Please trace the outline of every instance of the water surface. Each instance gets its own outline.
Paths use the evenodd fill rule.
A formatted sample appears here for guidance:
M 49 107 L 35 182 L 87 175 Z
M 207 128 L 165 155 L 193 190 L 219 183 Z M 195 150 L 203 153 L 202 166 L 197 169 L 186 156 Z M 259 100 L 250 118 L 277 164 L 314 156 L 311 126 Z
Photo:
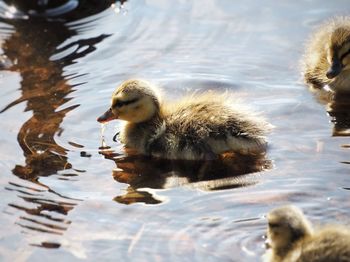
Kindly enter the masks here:
M 0 79 L 1 111 L 0 132 L 1 136 L 0 217 L 0 260 L 12 261 L 15 256 L 18 261 L 70 260 L 141 261 L 258 261 L 264 252 L 265 216 L 270 209 L 288 203 L 297 204 L 316 223 L 340 222 L 349 224 L 350 144 L 347 136 L 349 126 L 346 102 L 327 104 L 310 93 L 301 80 L 300 65 L 305 41 L 310 33 L 321 21 L 337 14 L 346 14 L 349 5 L 347 0 L 327 1 L 318 0 L 292 1 L 238 1 L 224 0 L 186 1 L 130 0 L 126 2 L 102 1 L 92 7 L 69 6 L 74 12 L 44 18 L 42 13 L 18 12 L 1 1 L 0 8 L 1 20 L 0 31 L 3 68 Z M 161 86 L 166 99 L 174 100 L 188 93 L 209 90 L 234 93 L 276 127 L 268 137 L 270 145 L 266 155 L 253 158 L 243 157 L 227 166 L 216 163 L 163 161 L 134 156 L 126 157 L 121 144 L 112 139 L 121 126 L 118 122 L 108 125 L 104 134 L 106 144 L 101 148 L 101 128 L 95 119 L 107 108 L 112 91 L 121 82 L 132 77 L 145 78 Z

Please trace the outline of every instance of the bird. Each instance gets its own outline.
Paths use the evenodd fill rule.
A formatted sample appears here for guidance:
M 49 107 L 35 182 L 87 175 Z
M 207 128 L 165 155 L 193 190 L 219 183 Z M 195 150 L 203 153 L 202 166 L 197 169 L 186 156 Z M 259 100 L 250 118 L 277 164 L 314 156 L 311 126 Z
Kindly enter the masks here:
M 295 206 L 291 205 L 287 205 L 275 209 L 270 212 L 267 217 L 268 221 L 267 240 L 267 244 L 269 248 L 262 259 L 267 262 L 291 262 L 295 261 L 302 262 L 321 262 L 336 261 L 341 262 L 350 261 L 350 230 L 348 227 L 339 225 L 329 225 L 315 229 L 306 217 L 301 210 Z
M 304 80 L 313 90 L 325 89 L 332 92 L 350 92 L 350 17 L 343 17 L 339 16 L 327 21 L 318 28 L 312 35 L 306 45 L 306 49 L 304 57 Z
M 267 144 L 265 136 L 271 127 L 263 118 L 245 109 L 226 94 L 220 94 L 208 91 L 201 94 L 195 93 L 175 102 L 163 102 L 159 88 L 145 80 L 137 79 L 130 79 L 121 83 L 112 94 L 111 105 L 109 109 L 96 120 L 101 123 L 106 123 L 115 119 L 124 120 L 124 126 L 119 135 L 119 139 L 126 147 L 134 150 L 139 154 L 166 159 L 183 160 L 212 160 L 220 158 L 223 153 L 230 152 L 244 154 L 259 154 L 265 151 Z

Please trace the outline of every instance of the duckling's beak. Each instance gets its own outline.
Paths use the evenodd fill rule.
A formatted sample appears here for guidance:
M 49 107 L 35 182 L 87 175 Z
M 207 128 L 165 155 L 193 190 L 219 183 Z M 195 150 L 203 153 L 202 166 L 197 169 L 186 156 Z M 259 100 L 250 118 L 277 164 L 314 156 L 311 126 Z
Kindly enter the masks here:
M 326 74 L 326 75 L 328 79 L 332 79 L 339 75 L 343 68 L 343 67 L 339 59 L 338 58 L 334 58 L 331 65 Z
M 108 110 L 103 114 L 99 117 L 97 119 L 98 122 L 102 123 L 106 123 L 112 120 L 117 119 L 117 116 L 113 113 L 111 108 Z

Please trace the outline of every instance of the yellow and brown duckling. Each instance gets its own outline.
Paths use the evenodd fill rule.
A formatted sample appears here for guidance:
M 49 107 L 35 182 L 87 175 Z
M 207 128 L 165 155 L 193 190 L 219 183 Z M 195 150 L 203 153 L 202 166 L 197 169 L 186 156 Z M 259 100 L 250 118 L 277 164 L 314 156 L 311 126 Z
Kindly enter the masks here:
M 305 82 L 316 89 L 324 88 L 337 92 L 350 92 L 350 17 L 337 17 L 323 24 L 312 36 L 307 46 L 304 64 L 304 76 Z
M 264 261 L 275 262 L 291 262 L 295 261 L 302 262 L 309 262 L 350 261 L 350 229 L 344 226 L 331 225 L 318 229 L 314 229 L 301 210 L 294 206 L 285 206 L 274 209 L 267 216 L 268 222 L 268 231 L 267 233 L 269 249 L 264 256 Z
M 318 30 L 312 35 L 308 43 L 305 55 L 304 78 L 306 83 L 315 88 L 322 88 L 328 86 L 332 91 L 350 92 L 350 17 L 337 17 L 320 26 Z
M 126 124 L 120 134 L 120 140 L 128 148 L 136 149 L 138 153 L 166 159 L 205 160 L 217 159 L 222 154 L 228 152 L 235 152 L 245 154 L 262 153 L 266 147 L 265 135 L 270 127 L 264 120 L 246 111 L 226 95 L 209 92 L 199 95 L 193 95 L 171 104 L 161 102 L 159 92 L 154 86 L 144 80 L 129 80 L 122 83 L 113 93 L 110 109 L 97 119 L 102 123 L 115 119 L 125 120 Z

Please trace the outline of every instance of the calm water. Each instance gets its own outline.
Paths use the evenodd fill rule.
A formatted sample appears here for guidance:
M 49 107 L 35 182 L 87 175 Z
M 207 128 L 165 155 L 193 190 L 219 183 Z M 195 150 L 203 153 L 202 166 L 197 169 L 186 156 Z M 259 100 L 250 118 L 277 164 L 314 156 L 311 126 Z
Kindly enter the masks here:
M 340 222 L 350 224 L 350 142 L 347 133 L 350 123 L 346 104 L 326 105 L 315 98 L 302 83 L 299 66 L 306 38 L 319 22 L 336 14 L 345 14 L 350 8 L 348 0 L 261 1 L 203 0 L 184 1 L 144 0 L 131 0 L 124 3 L 109 1 L 95 1 L 93 6 L 77 7 L 77 1 L 70 1 L 66 9 L 75 9 L 75 13 L 45 20 L 36 13 L 31 19 L 0 2 L 0 36 L 5 70 L 0 75 L 1 118 L 0 125 L 1 148 L 0 205 L 0 261 L 7 261 L 64 261 L 68 260 L 143 261 L 258 261 L 264 252 L 265 216 L 271 208 L 291 202 L 302 208 L 314 223 Z M 132 77 L 145 78 L 161 86 L 166 97 L 171 100 L 191 92 L 212 89 L 234 93 L 253 109 L 262 113 L 276 128 L 268 137 L 270 145 L 266 155 L 256 159 L 245 158 L 226 166 L 219 163 L 168 162 L 138 157 L 125 157 L 121 144 L 113 142 L 112 137 L 120 128 L 120 123 L 114 122 L 106 127 L 104 148 L 101 139 L 101 127 L 95 120 L 108 106 L 111 93 L 119 82 Z M 341 112 L 326 112 L 339 107 Z

